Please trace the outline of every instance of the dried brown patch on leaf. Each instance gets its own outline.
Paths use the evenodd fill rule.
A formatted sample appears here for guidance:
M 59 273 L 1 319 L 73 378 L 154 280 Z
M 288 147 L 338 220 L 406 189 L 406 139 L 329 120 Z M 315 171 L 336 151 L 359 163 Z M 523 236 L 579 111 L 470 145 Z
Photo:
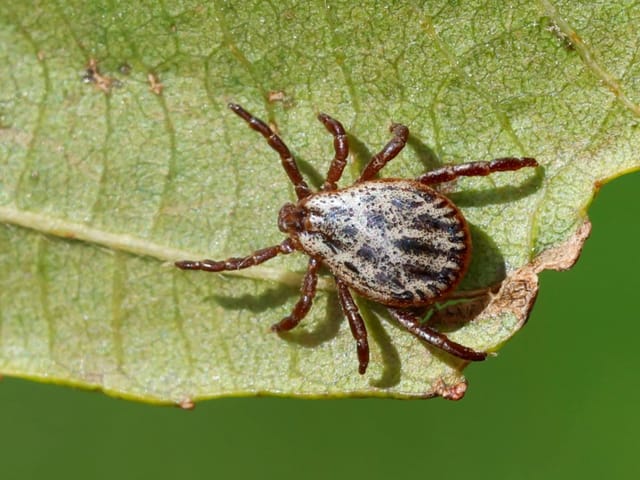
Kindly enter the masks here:
M 94 58 L 90 58 L 87 63 L 87 67 L 83 76 L 83 81 L 86 83 L 93 83 L 99 91 L 100 90 L 106 94 L 110 93 L 113 86 L 117 84 L 117 80 L 101 73 L 98 65 L 98 61 Z
M 147 76 L 150 91 L 157 95 L 161 95 L 164 88 L 164 85 L 156 74 L 150 72 Z
M 560 271 L 569 269 L 575 264 L 579 257 L 586 240 L 590 235 L 591 231 L 591 222 L 586 218 L 583 223 L 572 237 L 559 246 L 545 251 L 535 258 L 532 263 L 535 270 L 538 273 L 546 269 L 556 270 Z
M 285 99 L 285 92 L 283 91 L 270 91 L 268 94 L 268 101 L 271 103 L 284 101 Z
M 459 382 L 452 385 L 448 385 L 441 379 L 439 379 L 434 386 L 433 393 L 436 395 L 448 400 L 459 400 L 463 398 L 466 392 L 468 385 L 465 379 Z
M 295 104 L 293 96 L 289 95 L 283 90 L 273 90 L 268 92 L 267 97 L 268 103 L 281 103 L 285 109 L 291 108 Z
M 186 410 L 191 410 L 195 409 L 196 405 L 193 399 L 189 398 L 186 398 L 182 400 L 176 405 L 181 409 Z

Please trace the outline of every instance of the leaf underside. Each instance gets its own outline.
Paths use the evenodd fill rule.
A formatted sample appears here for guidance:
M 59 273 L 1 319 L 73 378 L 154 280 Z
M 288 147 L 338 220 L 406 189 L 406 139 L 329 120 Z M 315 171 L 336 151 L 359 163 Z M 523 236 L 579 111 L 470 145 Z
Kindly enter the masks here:
M 391 7 L 362 1 L 356 9 L 346 2 L 265 3 L 180 2 L 141 7 L 134 2 L 21 2 L 0 8 L 0 373 L 91 388 L 140 401 L 189 405 L 198 399 L 231 395 L 461 397 L 467 387 L 461 370 L 467 364 L 423 344 L 393 323 L 382 307 L 357 299 L 369 331 L 372 357 L 366 376 L 358 375 L 354 343 L 339 306 L 331 278 L 325 271 L 312 311 L 298 328 L 278 337 L 268 327 L 291 312 L 306 263 L 304 255 L 290 255 L 233 275 L 177 271 L 173 260 L 239 256 L 283 240 L 275 224 L 279 207 L 295 197 L 274 151 L 225 106 L 235 101 L 273 125 L 297 156 L 302 172 L 315 189 L 320 186 L 333 154 L 331 138 L 315 117 L 321 110 L 341 120 L 350 135 L 351 155 L 341 185 L 351 184 L 366 161 L 388 140 L 391 121 L 406 123 L 412 132 L 407 148 L 381 172 L 386 177 L 411 178 L 443 164 L 515 156 L 537 157 L 543 168 L 461 180 L 442 187 L 470 221 L 475 253 L 463 290 L 485 288 L 503 282 L 502 289 L 472 313 L 473 305 L 452 305 L 429 319 L 456 341 L 479 350 L 495 351 L 524 324 L 537 292 L 537 273 L 544 268 L 569 268 L 588 234 L 586 210 L 600 184 L 637 167 L 640 70 L 638 62 L 640 8 L 634 4 L 591 3 L 588 7 L 542 0 L 505 8 L 501 2 L 426 2 Z

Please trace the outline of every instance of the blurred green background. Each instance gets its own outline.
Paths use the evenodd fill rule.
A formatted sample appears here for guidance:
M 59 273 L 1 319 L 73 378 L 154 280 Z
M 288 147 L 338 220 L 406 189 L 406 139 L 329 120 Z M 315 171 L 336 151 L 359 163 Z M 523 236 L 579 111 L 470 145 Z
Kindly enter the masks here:
M 594 230 L 577 265 L 569 272 L 544 272 L 538 301 L 527 326 L 502 350 L 498 358 L 472 366 L 466 371 L 470 384 L 466 397 L 458 403 L 443 400 L 411 401 L 368 399 L 318 401 L 271 398 L 224 399 L 199 403 L 194 411 L 132 403 L 84 391 L 5 378 L 0 384 L 0 467 L 4 478 L 168 478 L 343 478 L 509 478 L 639 478 L 638 454 L 640 388 L 637 344 L 640 333 L 637 310 L 640 222 L 640 173 L 634 173 L 605 185 L 590 209 Z

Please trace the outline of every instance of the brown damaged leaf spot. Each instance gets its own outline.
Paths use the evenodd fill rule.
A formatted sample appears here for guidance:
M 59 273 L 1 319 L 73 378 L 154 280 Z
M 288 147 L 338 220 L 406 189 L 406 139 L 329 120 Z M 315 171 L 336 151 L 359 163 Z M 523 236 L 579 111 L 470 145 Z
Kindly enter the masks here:
M 272 104 L 280 102 L 285 109 L 289 109 L 295 104 L 293 96 L 289 95 L 283 90 L 273 90 L 268 92 L 267 97 L 267 101 Z
M 186 398 L 181 401 L 177 403 L 177 405 L 180 409 L 185 410 L 194 410 L 196 406 L 196 405 L 193 399 L 190 398 Z
M 113 78 L 101 74 L 98 64 L 97 60 L 93 58 L 90 58 L 87 63 L 87 67 L 85 71 L 85 75 L 83 77 L 83 81 L 86 83 L 93 83 L 96 87 L 98 89 L 102 91 L 106 94 L 110 94 L 113 84 Z
M 456 401 L 462 399 L 466 392 L 468 385 L 465 379 L 453 385 L 448 385 L 441 379 L 439 379 L 434 386 L 434 394 L 448 400 L 452 400 Z
M 560 271 L 569 269 L 575 264 L 579 257 L 586 240 L 590 235 L 591 231 L 591 223 L 586 217 L 583 223 L 572 237 L 562 244 L 554 248 L 547 250 L 534 259 L 532 263 L 537 273 L 543 270 L 548 269 Z
M 531 264 L 529 264 L 515 271 L 505 279 L 499 291 L 491 299 L 487 307 L 483 312 L 483 316 L 494 317 L 509 312 L 516 316 L 520 324 L 516 331 L 525 323 L 528 317 L 537 297 L 539 285 L 537 273 L 531 269 Z
M 164 88 L 164 86 L 156 74 L 150 72 L 147 76 L 150 91 L 157 95 L 161 95 Z
M 268 100 L 270 103 L 281 102 L 285 100 L 285 92 L 283 91 L 270 91 L 268 94 Z

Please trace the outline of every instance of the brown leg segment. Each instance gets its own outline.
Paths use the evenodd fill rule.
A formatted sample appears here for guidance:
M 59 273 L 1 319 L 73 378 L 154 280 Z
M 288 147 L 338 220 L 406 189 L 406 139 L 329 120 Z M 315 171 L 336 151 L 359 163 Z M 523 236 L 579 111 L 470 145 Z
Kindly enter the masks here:
M 246 257 L 234 257 L 219 261 L 205 259 L 200 261 L 188 260 L 178 261 L 174 264 L 179 268 L 185 270 L 201 270 L 211 272 L 216 272 L 236 270 L 248 268 L 263 263 L 280 254 L 288 254 L 295 251 L 295 250 L 289 238 L 279 245 L 274 246 L 258 250 Z
M 339 300 L 343 311 L 347 319 L 353 336 L 356 341 L 357 347 L 357 354 L 359 362 L 359 374 L 365 374 L 368 365 L 370 355 L 366 327 L 357 307 L 346 284 L 336 278 L 336 282 Z
M 425 325 L 421 324 L 419 320 L 414 314 L 409 311 L 395 308 L 388 308 L 390 314 L 405 328 L 411 333 L 426 342 L 448 353 L 464 360 L 473 361 L 482 361 L 487 357 L 487 352 L 479 352 L 452 341 L 445 335 L 436 331 Z
M 373 156 L 362 172 L 357 182 L 361 182 L 371 180 L 386 164 L 397 156 L 405 146 L 408 138 L 409 132 L 408 127 L 401 124 L 397 124 L 393 123 L 390 128 L 390 132 L 394 134 L 394 136 L 380 152 Z
M 237 104 L 229 103 L 228 107 L 235 113 L 248 123 L 249 127 L 258 132 L 266 139 L 268 144 L 279 154 L 284 169 L 294 186 L 298 199 L 306 198 L 311 192 L 307 184 L 304 180 L 294 159 L 290 151 L 286 145 L 282 140 L 266 123 L 252 115 Z
M 426 173 L 417 178 L 417 181 L 427 185 L 437 184 L 453 180 L 461 176 L 485 176 L 495 172 L 508 171 L 512 171 L 527 167 L 538 167 L 539 165 L 535 159 L 526 157 L 522 158 L 507 157 L 485 162 L 472 162 L 455 165 L 451 165 L 436 169 Z
M 336 190 L 338 181 L 341 177 L 346 164 L 349 151 L 348 140 L 344 128 L 341 123 L 324 113 L 320 113 L 317 118 L 323 123 L 325 127 L 334 137 L 334 145 L 335 155 L 330 165 L 325 182 L 321 190 Z
M 271 326 L 271 330 L 276 332 L 287 331 L 292 329 L 297 326 L 308 313 L 312 305 L 313 300 L 316 294 L 317 280 L 317 272 L 321 264 L 320 260 L 312 257 L 309 261 L 307 270 L 303 280 L 301 291 L 301 295 L 298 301 L 294 307 L 291 314 L 283 319 L 279 322 Z

